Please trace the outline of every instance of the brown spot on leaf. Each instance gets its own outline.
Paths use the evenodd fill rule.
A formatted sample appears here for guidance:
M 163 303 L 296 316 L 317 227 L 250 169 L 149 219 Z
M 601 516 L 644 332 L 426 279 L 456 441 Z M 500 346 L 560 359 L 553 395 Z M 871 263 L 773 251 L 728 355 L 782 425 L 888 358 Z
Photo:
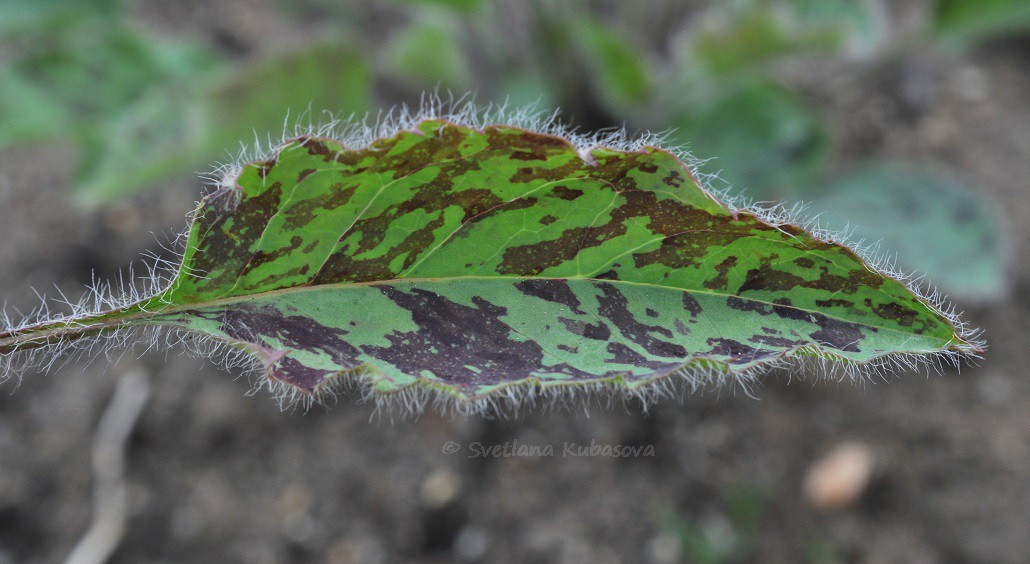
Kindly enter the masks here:
M 546 301 L 563 305 L 578 314 L 586 314 L 580 309 L 581 303 L 569 284 L 567 280 L 547 279 L 528 279 L 516 283 L 515 288 L 525 295 L 542 299 Z
M 474 307 L 457 303 L 430 291 L 414 288 L 408 293 L 387 285 L 375 286 L 399 306 L 409 311 L 418 329 L 404 332 L 397 331 L 385 336 L 392 344 L 384 347 L 367 345 L 362 348 L 367 354 L 395 366 L 403 372 L 417 375 L 428 371 L 444 382 L 467 388 L 515 381 L 531 377 L 540 370 L 561 373 L 574 377 L 591 378 L 595 376 L 563 363 L 544 368 L 544 351 L 537 342 L 517 338 L 513 329 L 501 320 L 508 310 L 477 296 L 472 298 Z
M 665 327 L 641 323 L 630 311 L 628 305 L 628 299 L 613 285 L 609 283 L 596 283 L 595 285 L 602 293 L 598 298 L 599 306 L 598 313 L 613 324 L 619 332 L 632 342 L 640 346 L 650 354 L 663 357 L 681 359 L 687 355 L 686 349 L 681 345 L 656 338 L 651 334 L 656 333 L 667 338 L 673 338 L 673 332 Z
M 716 277 L 706 280 L 703 284 L 706 288 L 714 290 L 723 290 L 727 289 L 728 283 L 728 275 L 730 271 L 737 264 L 738 260 L 736 256 L 730 256 L 714 267 L 718 274 Z
M 561 200 L 572 201 L 580 197 L 584 194 L 584 191 L 579 189 L 573 189 L 563 185 L 558 185 L 551 188 L 551 193 Z
M 707 354 L 713 355 L 729 357 L 728 362 L 732 364 L 745 364 L 776 355 L 775 351 L 753 347 L 732 339 L 720 338 L 708 338 L 707 343 L 713 347 Z
M 266 338 L 277 341 L 288 349 L 327 354 L 342 370 L 356 367 L 359 363 L 358 358 L 361 352 L 347 342 L 345 330 L 322 325 L 307 315 L 287 315 L 271 305 L 257 306 L 241 303 L 231 309 L 215 312 L 201 310 L 188 313 L 220 322 L 221 330 L 232 339 L 264 347 Z M 328 376 L 338 371 L 310 368 L 287 354 L 269 367 L 271 376 L 281 381 L 295 386 L 309 393 Z

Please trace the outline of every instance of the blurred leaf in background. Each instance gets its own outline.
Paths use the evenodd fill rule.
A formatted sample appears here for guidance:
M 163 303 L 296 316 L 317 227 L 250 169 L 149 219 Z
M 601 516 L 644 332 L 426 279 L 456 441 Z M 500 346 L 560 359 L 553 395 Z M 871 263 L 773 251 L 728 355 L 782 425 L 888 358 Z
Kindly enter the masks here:
M 122 5 L 122 0 L 4 0 L 3 8 L 0 12 L 0 33 L 9 37 L 14 34 L 29 33 L 35 34 L 41 29 L 56 30 L 82 19 L 88 19 L 103 16 L 109 17 L 116 14 Z
M 673 511 L 668 512 L 660 524 L 664 529 L 673 533 L 678 540 L 685 560 L 697 564 L 717 564 L 750 561 L 756 556 L 755 552 L 758 547 L 757 534 L 760 520 L 768 505 L 770 493 L 748 486 L 733 485 L 720 492 L 722 500 L 721 506 L 718 510 L 711 509 L 699 519 Z
M 316 114 L 324 110 L 344 118 L 352 114 L 362 115 L 371 109 L 370 95 L 371 71 L 369 62 L 361 50 L 343 38 L 321 38 L 298 50 L 279 54 L 238 68 L 226 79 L 205 95 L 204 101 L 213 122 L 214 142 L 221 146 L 230 146 L 233 140 L 246 139 L 241 133 L 280 133 L 287 111 L 296 115 L 311 108 Z M 323 120 L 317 114 L 310 118 L 315 124 Z
M 208 168 L 214 160 L 229 160 L 241 142 L 265 141 L 265 134 L 279 135 L 289 111 L 295 119 L 312 107 L 316 113 L 326 109 L 344 117 L 369 111 L 370 67 L 363 53 L 339 38 L 317 38 L 301 49 L 234 66 L 198 44 L 169 41 L 132 25 L 120 1 L 73 2 L 55 0 L 43 3 L 46 9 L 29 2 L 16 2 L 0 19 L 4 43 L 12 46 L 19 55 L 0 70 L 0 147 L 46 139 L 71 139 L 80 149 L 76 193 L 82 202 L 94 205 L 129 195 L 168 177 Z M 325 121 L 318 114 L 311 121 Z
M 743 71 L 753 75 L 760 65 L 773 59 L 791 53 L 831 48 L 838 42 L 837 34 L 829 29 L 817 28 L 800 33 L 792 29 L 772 12 L 755 5 L 738 17 L 732 17 L 727 14 L 709 19 L 706 26 L 701 29 L 693 41 L 693 53 L 696 62 L 708 72 L 717 75 Z
M 112 122 L 104 129 L 106 142 L 95 156 L 93 168 L 82 179 L 78 189 L 80 196 L 88 202 L 97 203 L 134 193 L 165 175 L 207 168 L 214 159 L 231 160 L 241 144 L 266 143 L 268 134 L 278 138 L 285 126 L 290 127 L 287 116 L 317 124 L 328 120 L 320 111 L 329 111 L 334 116 L 362 115 L 369 110 L 369 65 L 361 52 L 338 40 L 321 40 L 298 51 L 281 54 L 233 69 L 224 77 L 192 90 L 182 91 L 171 85 L 162 89 L 154 89 L 128 110 L 123 118 Z M 304 116 L 309 110 L 317 114 Z
M 7 146 L 39 140 L 60 135 L 70 119 L 66 114 L 66 108 L 56 100 L 40 95 L 39 88 L 26 78 L 10 68 L 2 68 L 0 72 L 0 149 Z
M 872 18 L 865 3 L 837 0 L 817 4 L 807 0 L 776 2 L 768 0 L 747 0 L 709 9 L 679 44 L 674 70 L 663 99 L 680 101 L 664 122 L 676 130 L 672 139 L 700 158 L 713 158 L 708 168 L 719 172 L 720 178 L 753 201 L 778 201 L 806 196 L 821 181 L 829 167 L 828 127 L 808 102 L 779 83 L 778 65 L 789 56 L 796 58 L 834 53 L 853 43 L 855 37 L 869 38 Z
M 569 22 L 569 29 L 575 36 L 575 42 L 593 79 L 593 84 L 602 99 L 612 102 L 617 106 L 636 105 L 645 101 L 650 93 L 651 87 L 646 58 L 634 45 L 633 39 L 585 15 Z
M 448 8 L 459 14 L 471 14 L 481 9 L 484 0 L 399 0 L 398 3 L 413 6 L 438 6 Z
M 195 84 L 202 84 L 221 66 L 216 56 L 200 46 L 166 40 L 140 31 L 126 19 L 122 2 L 101 0 L 76 2 L 54 0 L 40 3 L 14 2 L 0 19 L 3 43 L 18 55 L 0 69 L 0 91 L 6 95 L 0 105 L 0 147 L 47 139 L 67 139 L 76 143 L 80 151 L 76 177 L 84 190 L 96 176 L 116 172 L 131 182 L 134 168 L 153 166 L 139 159 L 150 155 L 154 144 L 173 149 L 192 132 L 196 120 L 178 120 L 183 100 L 191 98 Z M 131 155 L 128 169 L 114 171 L 107 169 L 111 153 Z M 149 127 L 154 120 L 160 120 L 160 127 Z M 175 95 L 161 95 L 164 90 Z
M 1030 30 L 1030 2 L 1023 0 L 936 0 L 934 9 L 935 31 L 945 42 L 960 45 L 971 42 L 986 40 L 998 37 L 1025 34 Z
M 826 171 L 828 163 L 828 135 L 822 122 L 798 97 L 779 87 L 768 83 L 757 83 L 745 87 L 723 98 L 716 98 L 683 113 L 672 122 L 676 128 L 673 139 L 686 147 L 698 158 L 714 158 L 705 168 L 718 171 L 721 179 L 750 198 L 759 201 L 777 201 L 797 198 Z
M 945 173 L 929 168 L 918 168 L 897 164 L 879 164 L 840 179 L 828 192 L 814 200 L 812 210 L 821 212 L 821 223 L 837 229 L 847 226 L 853 230 L 853 238 L 871 244 L 880 243 L 882 249 L 897 252 L 902 267 L 929 276 L 946 294 L 966 300 L 989 300 L 1000 296 L 1006 289 L 1006 265 L 1009 253 L 1010 242 L 999 212 L 981 191 L 974 191 Z
M 867 0 L 793 0 L 790 5 L 790 17 L 800 29 L 816 29 L 813 39 L 820 37 L 824 40 L 823 45 L 842 49 L 845 55 L 852 57 L 867 58 L 882 50 L 887 38 L 885 5 L 881 2 L 871 2 Z M 819 42 L 814 42 L 812 46 L 819 46 Z
M 413 21 L 394 34 L 385 49 L 384 67 L 390 70 L 397 76 L 425 89 L 440 88 L 457 92 L 465 92 L 472 87 L 471 71 L 461 44 L 462 33 L 458 22 L 448 11 L 424 8 L 415 12 Z
M 5 35 L 5 40 L 20 47 L 20 56 L 0 71 L 0 89 L 17 94 L 17 101 L 4 101 L 0 116 L 0 146 L 26 141 L 15 132 L 30 132 L 34 138 L 54 135 L 75 137 L 84 144 L 98 142 L 94 125 L 120 114 L 154 85 L 187 80 L 211 70 L 216 66 L 213 57 L 199 48 L 146 38 L 117 18 L 107 16 L 107 10 L 99 11 L 70 23 L 60 19 L 46 20 L 56 22 L 53 28 L 35 28 L 31 34 L 27 31 Z M 7 129 L 10 123 L 20 124 L 16 130 Z

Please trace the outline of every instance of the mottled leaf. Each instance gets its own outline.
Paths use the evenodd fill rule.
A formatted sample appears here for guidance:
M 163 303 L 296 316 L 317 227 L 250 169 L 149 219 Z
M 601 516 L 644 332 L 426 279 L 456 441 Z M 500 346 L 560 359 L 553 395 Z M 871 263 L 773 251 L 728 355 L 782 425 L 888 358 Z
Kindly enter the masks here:
M 979 352 L 978 344 L 935 305 L 864 262 L 853 251 L 786 223 L 773 224 L 754 212 L 729 208 L 701 187 L 690 169 L 673 154 L 655 147 L 612 148 L 510 126 L 467 127 L 436 119 L 412 122 L 363 148 L 320 137 L 299 137 L 229 176 L 227 185 L 203 199 L 190 226 L 181 267 L 169 285 L 152 296 L 104 312 L 84 314 L 0 332 L 0 355 L 128 329 L 174 327 L 245 351 L 260 364 L 269 382 L 302 395 L 317 396 L 336 382 L 359 381 L 381 396 L 408 390 L 435 390 L 465 406 L 506 391 L 515 400 L 529 388 L 549 390 L 604 386 L 637 393 L 668 376 L 681 375 L 692 381 L 732 381 L 790 357 L 813 357 L 847 366 L 884 366 L 893 358 L 951 357 Z

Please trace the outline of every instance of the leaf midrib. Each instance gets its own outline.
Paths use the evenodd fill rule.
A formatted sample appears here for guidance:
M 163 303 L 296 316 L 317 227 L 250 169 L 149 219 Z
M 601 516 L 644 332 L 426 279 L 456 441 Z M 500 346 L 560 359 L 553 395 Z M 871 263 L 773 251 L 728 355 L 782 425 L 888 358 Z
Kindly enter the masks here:
M 354 288 L 380 285 L 451 282 L 462 280 L 484 280 L 488 281 L 509 280 L 550 280 L 567 281 L 578 280 L 661 289 L 713 296 L 725 298 L 735 297 L 755 303 L 776 307 L 783 307 L 802 312 L 820 315 L 833 320 L 862 326 L 862 327 L 904 335 L 915 335 L 913 333 L 890 327 L 852 320 L 829 314 L 819 310 L 809 309 L 793 305 L 779 304 L 755 298 L 708 290 L 688 289 L 643 282 L 578 276 L 561 277 L 533 276 L 477 276 L 471 275 L 434 278 L 401 278 L 362 282 L 342 282 L 314 285 L 299 285 L 245 295 L 225 297 L 203 302 L 198 302 L 165 308 L 141 319 L 145 322 L 158 317 L 247 301 L 253 301 L 270 297 L 313 291 Z M 957 342 L 953 337 L 946 340 L 933 338 L 948 346 Z M 928 310 L 950 325 L 950 321 L 937 313 L 934 309 L 927 306 Z M 918 300 L 920 304 L 926 305 L 922 300 Z M 155 298 L 164 294 L 159 292 Z

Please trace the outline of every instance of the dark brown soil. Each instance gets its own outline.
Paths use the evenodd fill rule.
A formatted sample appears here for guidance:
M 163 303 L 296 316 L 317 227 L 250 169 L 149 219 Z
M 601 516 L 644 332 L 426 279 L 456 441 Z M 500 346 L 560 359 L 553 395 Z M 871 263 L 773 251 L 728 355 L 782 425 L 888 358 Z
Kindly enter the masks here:
M 281 412 L 265 393 L 244 397 L 250 385 L 209 364 L 171 351 L 118 361 L 72 362 L 46 376 L 30 373 L 0 391 L 0 564 L 63 560 L 91 522 L 90 449 L 95 426 L 120 374 L 139 366 L 149 372 L 154 393 L 128 446 L 129 521 L 115 562 L 371 562 L 412 561 L 559 562 L 680 561 L 699 546 L 737 543 L 730 561 L 963 562 L 1025 562 L 1030 552 L 1030 388 L 1027 347 L 1030 337 L 1030 200 L 1030 50 L 1025 42 L 995 42 L 963 54 L 932 52 L 911 53 L 873 68 L 835 63 L 793 72 L 790 81 L 817 102 L 833 126 L 834 150 L 842 167 L 872 158 L 906 161 L 940 161 L 1000 205 L 1014 242 L 1011 293 L 994 303 L 959 304 L 973 325 L 985 328 L 990 348 L 982 362 L 942 376 L 904 373 L 889 381 L 860 385 L 801 382 L 772 373 L 752 396 L 728 390 L 662 402 L 645 414 L 635 405 L 544 413 L 531 410 L 514 419 L 449 418 L 430 413 L 406 422 L 373 417 L 373 407 L 346 394 L 330 408 Z M 38 145 L 0 152 L 0 294 L 12 305 L 29 308 L 38 301 L 27 288 L 73 288 L 108 275 L 179 230 L 199 191 L 199 182 L 187 177 L 105 210 L 82 211 L 70 197 L 71 147 Z M 804 473 L 818 457 L 845 440 L 865 443 L 875 455 L 874 478 L 859 503 L 838 512 L 818 512 L 801 497 Z M 250 49 L 264 39 L 249 27 L 215 26 L 176 13 L 154 23 Z M 619 458 L 562 456 L 566 443 L 654 445 L 654 457 Z M 478 448 L 515 443 L 554 448 L 554 456 L 471 457 Z M 675 522 L 710 540 L 691 542 Z M 458 453 L 445 454 L 448 440 L 458 444 Z

